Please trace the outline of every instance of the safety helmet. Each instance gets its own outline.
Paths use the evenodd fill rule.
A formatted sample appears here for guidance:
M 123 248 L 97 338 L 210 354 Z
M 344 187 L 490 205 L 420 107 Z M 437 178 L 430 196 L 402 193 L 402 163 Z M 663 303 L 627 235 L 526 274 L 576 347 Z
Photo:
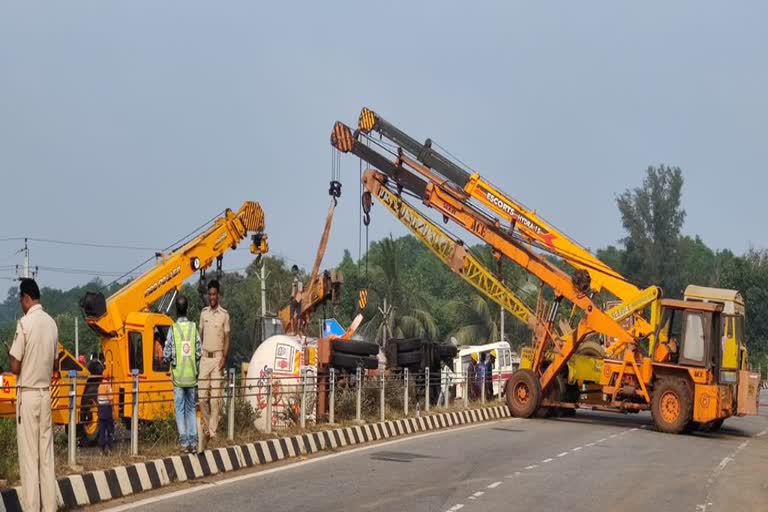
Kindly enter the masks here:
M 490 351 L 490 356 L 497 358 L 497 351 L 494 349 Z
M 471 353 L 470 358 L 471 356 L 472 361 L 476 363 L 477 361 L 478 363 L 478 354 L 476 353 Z

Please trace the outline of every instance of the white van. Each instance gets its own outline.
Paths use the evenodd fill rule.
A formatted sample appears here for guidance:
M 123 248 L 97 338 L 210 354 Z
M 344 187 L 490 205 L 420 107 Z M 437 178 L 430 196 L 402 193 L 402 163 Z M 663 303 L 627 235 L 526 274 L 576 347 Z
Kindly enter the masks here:
M 454 379 L 455 389 L 453 398 L 459 398 L 463 399 L 466 385 L 465 377 L 472 353 L 478 354 L 478 362 L 483 353 L 489 352 L 495 349 L 497 356 L 494 365 L 492 379 L 494 396 L 499 397 L 499 391 L 503 389 L 504 384 L 520 366 L 520 358 L 518 354 L 512 351 L 509 343 L 505 341 L 486 344 L 461 347 L 454 361 L 454 370 L 455 374 Z

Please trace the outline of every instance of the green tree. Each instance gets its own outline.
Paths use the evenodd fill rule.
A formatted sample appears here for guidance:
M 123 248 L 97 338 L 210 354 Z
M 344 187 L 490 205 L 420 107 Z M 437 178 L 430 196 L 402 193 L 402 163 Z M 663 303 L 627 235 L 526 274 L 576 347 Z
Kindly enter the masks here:
M 668 296 L 680 296 L 682 292 L 682 283 L 679 273 L 681 259 L 679 242 L 681 229 L 685 218 L 685 212 L 681 203 L 683 180 L 682 171 L 677 167 L 668 167 L 663 164 L 657 167 L 648 167 L 642 186 L 624 192 L 616 200 L 627 235 L 623 240 L 625 249 L 622 267 L 627 276 L 642 286 L 653 284 L 661 285 Z

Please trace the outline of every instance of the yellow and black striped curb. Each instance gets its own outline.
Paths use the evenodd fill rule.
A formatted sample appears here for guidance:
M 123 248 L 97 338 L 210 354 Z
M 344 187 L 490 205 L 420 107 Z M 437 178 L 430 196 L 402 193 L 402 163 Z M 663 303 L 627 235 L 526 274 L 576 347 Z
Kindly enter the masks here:
M 167 486 L 173 483 L 195 480 L 213 475 L 266 464 L 295 457 L 423 432 L 511 417 L 508 408 L 504 405 L 428 415 L 419 417 L 339 428 L 229 447 L 207 450 L 197 455 L 182 455 L 82 474 L 58 478 L 57 495 L 59 507 L 67 509 L 95 504 Z M 15 512 L 21 510 L 19 500 L 20 487 L 1 490 L 0 512 Z

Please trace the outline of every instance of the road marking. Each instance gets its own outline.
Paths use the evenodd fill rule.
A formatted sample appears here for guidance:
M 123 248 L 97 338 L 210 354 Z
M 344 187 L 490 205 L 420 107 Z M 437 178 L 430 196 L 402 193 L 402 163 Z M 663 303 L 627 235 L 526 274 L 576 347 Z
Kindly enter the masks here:
M 567 453 L 569 452 L 563 452 L 559 454 L 558 453 L 557 457 L 563 457 L 569 454 Z
M 497 487 L 503 483 L 502 481 L 497 481 L 487 486 L 488 489 L 493 489 Z
M 575 452 L 581 450 L 582 450 L 583 447 L 579 446 L 579 447 L 574 448 L 571 450 Z
M 455 512 L 459 510 L 465 506 L 462 504 L 458 504 L 456 505 L 455 505 L 449 509 L 448 508 L 448 512 Z
M 638 431 L 638 428 L 633 428 L 629 430 L 631 432 Z
M 730 462 L 734 461 L 738 454 L 747 447 L 750 441 L 748 440 L 742 443 L 730 454 L 722 459 L 718 466 L 713 470 L 711 475 L 707 482 L 707 490 L 705 502 L 706 503 L 697 505 L 697 511 L 705 511 L 712 505 L 711 498 L 711 488 L 715 481 Z
M 757 434 L 756 437 L 758 437 L 758 438 L 763 436 L 767 434 L 765 433 L 768 433 L 768 429 L 766 429 Z
M 196 485 L 188 489 L 184 489 L 106 509 L 102 512 L 120 512 L 137 508 L 142 508 L 149 505 L 189 494 L 210 490 L 229 484 L 260 477 L 297 468 L 305 465 L 312 464 L 355 453 L 374 449 L 411 440 L 433 436 L 441 435 L 486 427 L 503 422 L 520 421 L 519 418 L 507 418 L 496 421 L 488 422 L 404 437 L 383 442 L 374 443 L 322 456 L 238 476 L 211 482 L 192 482 Z M 451 510 L 454 512 L 465 506 L 461 503 L 457 508 Z
M 536 464 L 532 465 L 530 465 L 524 468 L 525 470 L 529 470 L 537 468 L 539 466 Z
M 485 492 L 483 491 L 478 491 L 471 495 L 475 498 L 477 498 L 485 494 Z
M 614 438 L 617 437 L 617 434 L 612 434 L 608 437 L 610 438 Z
M 585 445 L 588 447 L 592 447 L 596 445 L 595 444 L 594 441 L 593 443 L 589 443 Z
M 552 461 L 554 459 L 550 458 L 549 458 L 544 460 L 543 459 L 542 463 L 548 463 Z

